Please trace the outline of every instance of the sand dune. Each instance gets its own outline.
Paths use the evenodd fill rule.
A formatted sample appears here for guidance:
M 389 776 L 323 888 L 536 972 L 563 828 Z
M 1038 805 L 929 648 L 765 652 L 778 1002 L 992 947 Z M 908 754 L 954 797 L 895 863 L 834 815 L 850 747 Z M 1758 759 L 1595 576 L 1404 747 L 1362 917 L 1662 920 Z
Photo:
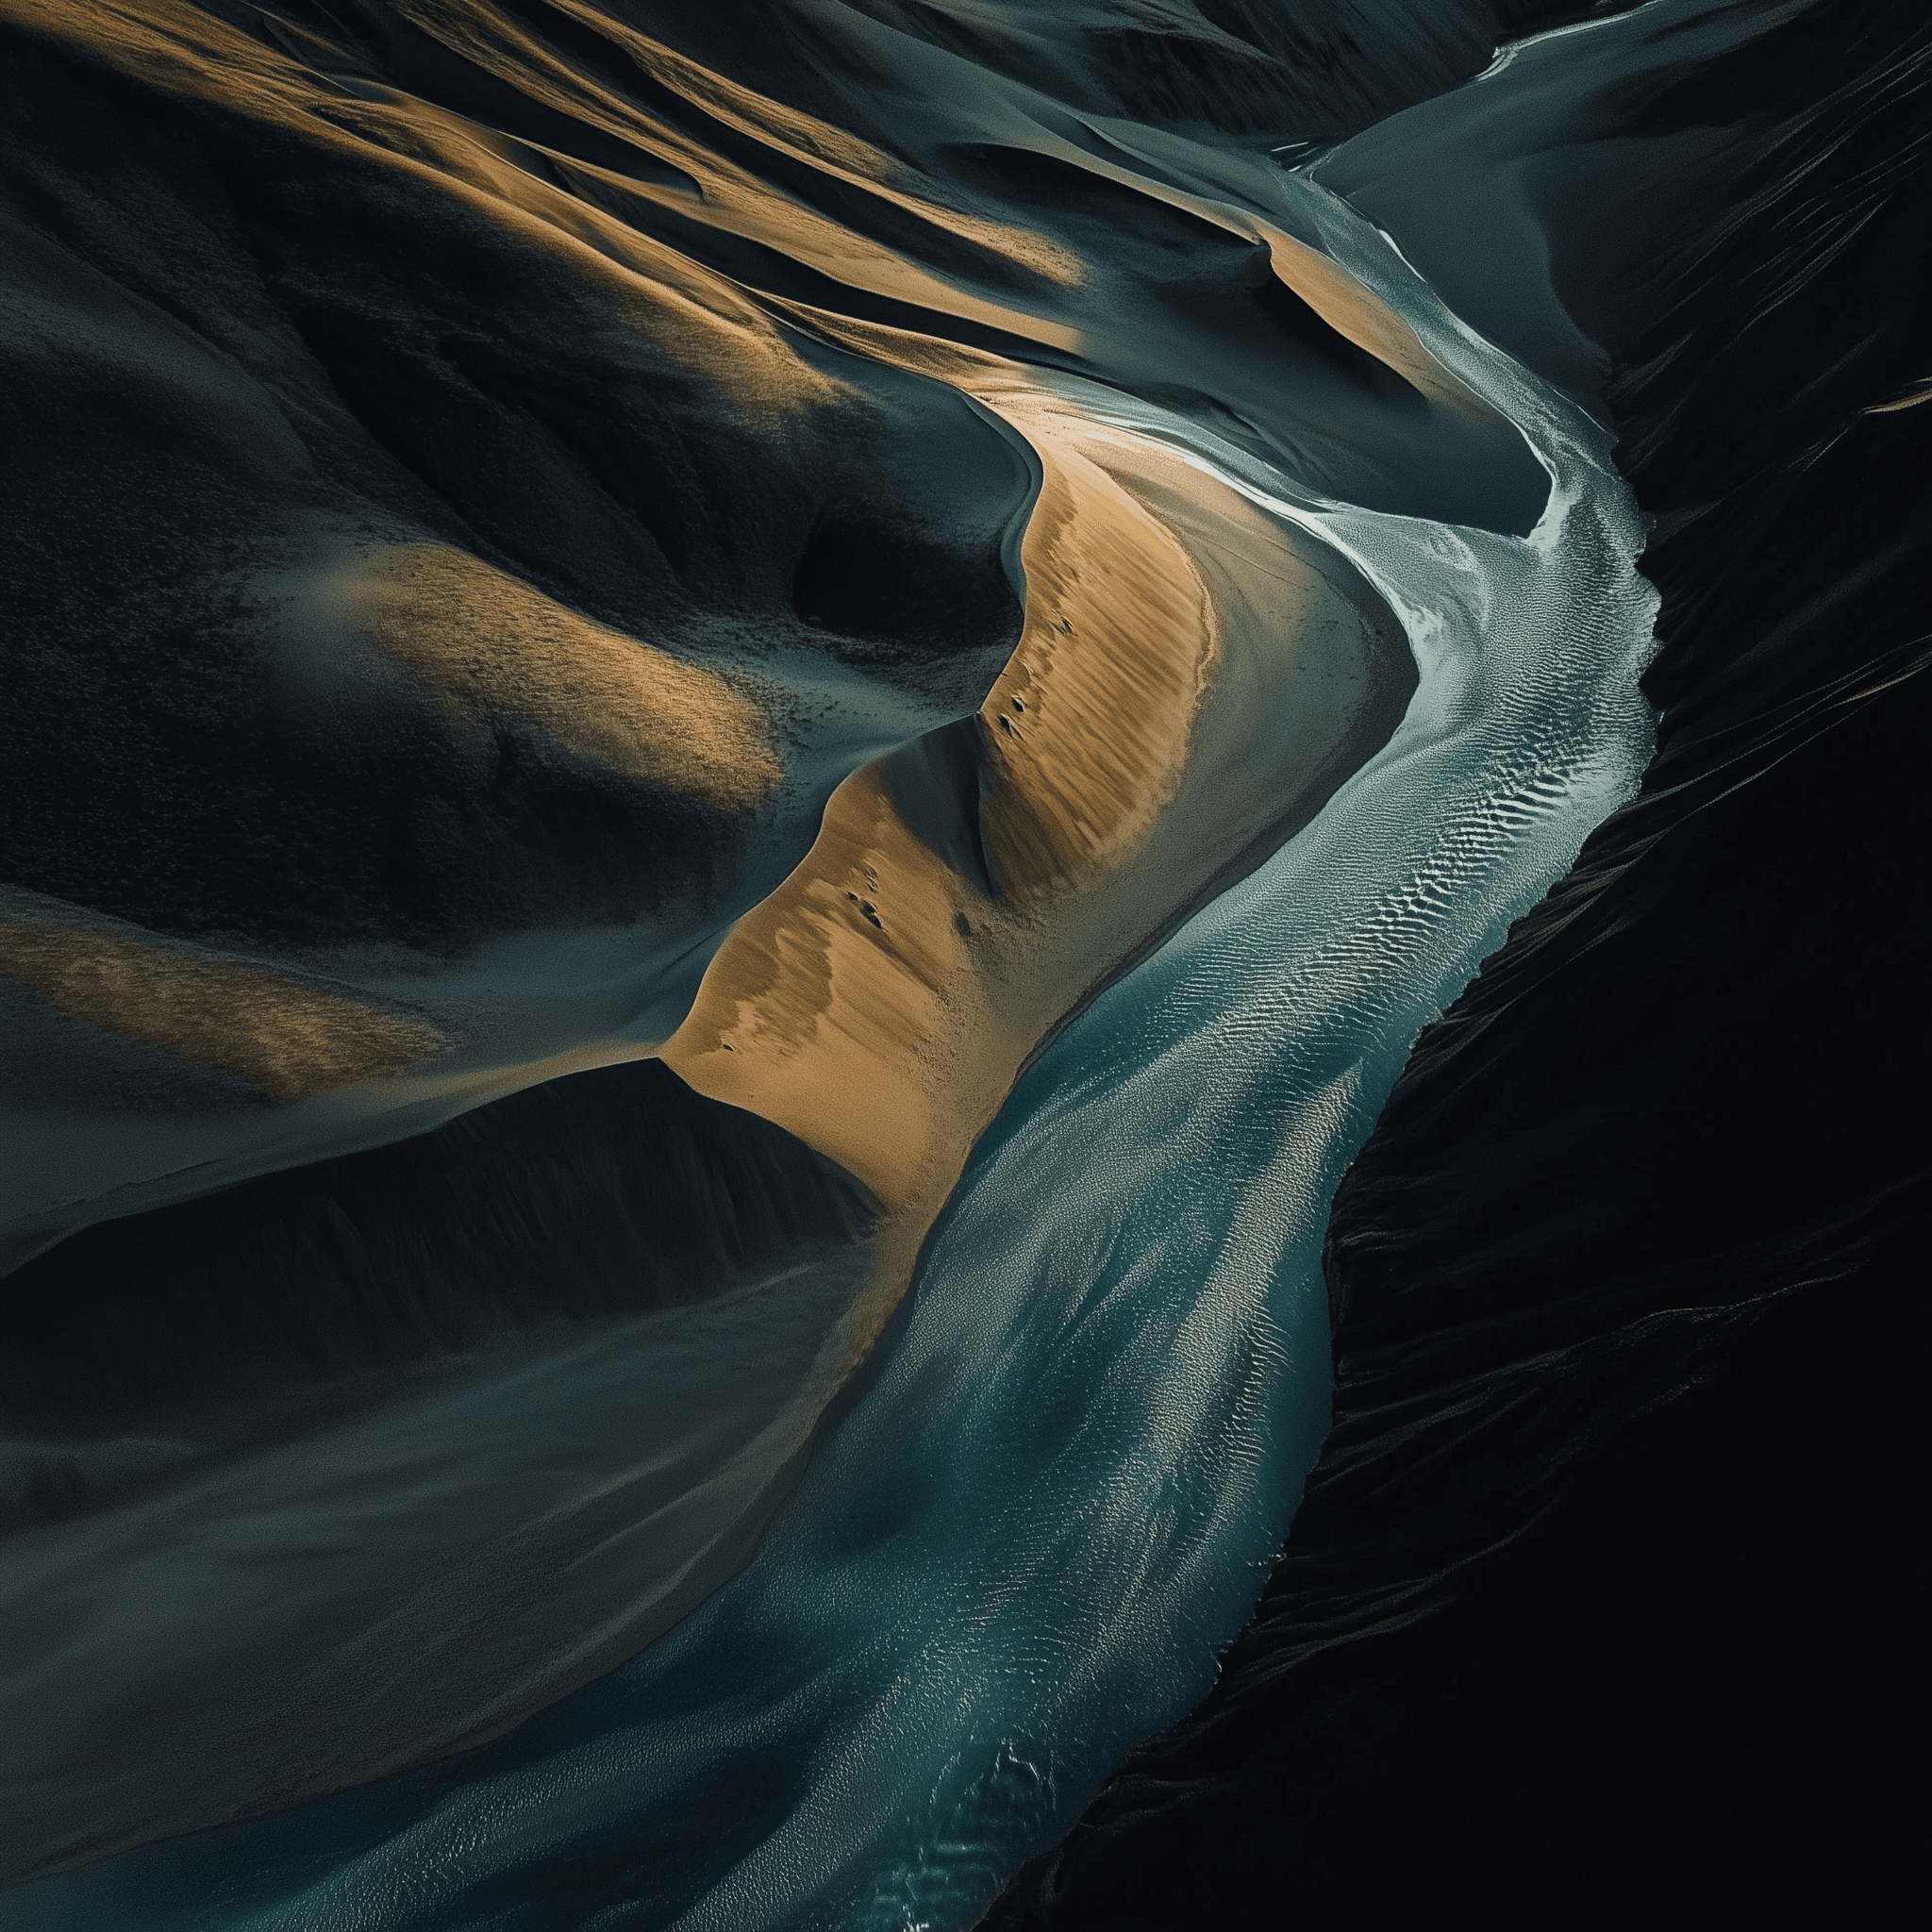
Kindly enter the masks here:
M 1024 1061 L 1057 1023 L 1244 858 L 1251 864 L 1394 729 L 1414 676 L 1392 617 L 1343 593 L 1309 555 L 1231 490 L 1152 440 L 1094 419 L 1014 363 L 824 319 L 842 337 L 955 382 L 1029 438 L 1045 474 L 1024 541 L 1027 628 L 977 717 L 979 787 L 921 803 L 923 817 L 957 816 L 956 837 L 915 835 L 878 766 L 856 774 L 833 795 L 818 842 L 787 884 L 740 924 L 710 966 L 692 1010 L 662 1055 L 694 1088 L 774 1120 L 851 1171 L 891 1210 L 854 1342 L 856 1361 L 896 1306 L 925 1232 Z M 958 844 L 983 849 L 989 877 L 977 881 L 941 855 Z M 1254 739 L 1257 699 L 1274 743 L 1258 770 Z
M 380 15 L 249 16 L 178 0 L 0 0 L 22 52 L 23 381 L 43 440 L 21 758 L 3 768 L 27 837 L 12 857 L 0 974 L 29 1075 L 16 1094 L 12 1309 L 74 1306 L 32 1348 L 106 1351 L 143 1292 L 251 1317 L 180 1328 L 221 1361 L 223 1428 L 115 1358 L 78 1447 L 30 1417 L 16 1462 L 32 1556 L 8 1615 L 20 1665 L 13 1869 L 42 1869 L 310 1798 L 497 1736 L 649 1642 L 748 1557 L 838 1388 L 876 1342 L 972 1151 L 1029 1062 L 1084 1003 L 1304 825 L 1399 725 L 1417 676 L 1402 625 L 1356 568 L 1187 453 L 1218 439 L 1307 496 L 1523 532 L 1549 484 L 1522 436 L 1295 224 L 1266 160 L 1135 127 L 853 15 L 822 70 L 710 60 L 592 6 L 409 0 Z M 709 1151 L 646 1213 L 603 1164 L 660 1159 L 673 1127 Z M 71 772 L 44 763 L 55 718 L 71 726 Z M 1121 408 L 1143 393 L 1168 412 L 1159 437 Z

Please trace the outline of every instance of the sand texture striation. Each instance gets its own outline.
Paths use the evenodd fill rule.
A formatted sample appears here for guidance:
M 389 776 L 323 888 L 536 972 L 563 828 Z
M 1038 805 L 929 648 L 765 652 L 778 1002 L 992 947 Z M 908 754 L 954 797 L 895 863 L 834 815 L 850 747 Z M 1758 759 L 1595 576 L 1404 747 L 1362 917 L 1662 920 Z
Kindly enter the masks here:
M 525 0 L 0 0 L 1 404 L 25 477 L 4 550 L 10 702 L 0 718 L 0 1014 L 10 1034 L 0 1314 L 18 1347 L 0 1480 L 24 1557 L 0 1613 L 9 1676 L 0 1874 L 40 1874 L 295 1806 L 490 1743 L 652 1645 L 748 1561 L 906 1300 L 936 1225 L 1029 1068 L 1202 909 L 1292 843 L 1405 727 L 1427 622 L 1322 520 L 1351 513 L 1460 544 L 1524 545 L 1554 501 L 1548 453 L 1342 249 L 1253 133 L 1268 114 L 1339 132 L 1480 67 L 1483 33 L 1403 13 L 1435 53 L 1350 69 L 1346 24 L 1308 29 L 1338 91 L 1322 105 L 1257 10 L 1241 36 L 1180 10 L 1160 33 L 1178 92 L 1156 99 L 1131 8 L 1020 27 L 889 6 Z M 33 1392 L 93 1390 L 69 1415 Z
M 0 920 L 0 969 L 74 1019 L 168 1052 L 192 1064 L 238 1074 L 275 1100 L 291 1104 L 340 1089 L 389 1078 L 425 1060 L 445 1043 L 431 1026 L 241 964 L 189 957 L 165 947 L 84 927 Z
M 717 675 L 602 626 L 464 553 L 446 546 L 413 545 L 383 552 L 351 581 L 347 607 L 385 653 L 407 666 L 459 718 L 484 708 L 514 714 L 540 725 L 559 743 L 628 777 L 694 797 L 722 811 L 747 811 L 760 804 L 783 779 L 783 766 L 771 746 L 769 724 L 753 702 Z

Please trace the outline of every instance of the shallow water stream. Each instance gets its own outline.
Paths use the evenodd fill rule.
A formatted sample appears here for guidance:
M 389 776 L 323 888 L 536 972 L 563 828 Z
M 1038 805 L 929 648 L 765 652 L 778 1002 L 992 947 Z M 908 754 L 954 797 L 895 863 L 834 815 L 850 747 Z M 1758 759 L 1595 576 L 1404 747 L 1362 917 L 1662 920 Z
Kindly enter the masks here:
M 164 1846 L 13 1894 L 11 1924 L 38 1928 L 636 1927 L 939 1927 L 967 1924 L 1015 1865 L 1070 1823 L 1110 1762 L 1200 1697 L 1280 1544 L 1326 1426 L 1330 1368 L 1320 1251 L 1332 1190 L 1371 1126 L 1413 1041 L 1640 778 L 1653 723 L 1635 682 L 1648 658 L 1654 595 L 1634 572 L 1642 530 L 1595 424 L 1453 321 L 1378 235 L 1305 177 L 1274 175 L 1282 208 L 1407 319 L 1439 359 L 1518 425 L 1552 482 L 1541 521 L 1523 539 L 1327 502 L 1179 416 L 1068 375 L 1050 377 L 1069 404 L 1170 444 L 1275 518 L 1345 555 L 1399 614 L 1422 678 L 1403 725 L 1307 827 L 1091 1004 L 1033 1064 L 977 1148 L 880 1346 L 824 1422 L 814 1459 L 757 1560 L 636 1661 L 473 1756 L 258 1823 Z

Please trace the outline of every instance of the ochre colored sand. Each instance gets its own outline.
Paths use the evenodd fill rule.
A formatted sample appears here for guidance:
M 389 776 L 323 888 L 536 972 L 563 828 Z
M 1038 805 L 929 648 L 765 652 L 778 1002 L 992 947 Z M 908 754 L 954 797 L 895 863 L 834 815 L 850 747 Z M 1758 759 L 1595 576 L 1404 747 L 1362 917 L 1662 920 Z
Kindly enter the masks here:
M 558 90 L 553 104 L 582 119 L 587 97 L 593 95 L 596 108 L 616 117 L 612 130 L 684 168 L 700 183 L 706 207 L 693 217 L 731 228 L 718 211 L 730 206 L 749 235 L 782 227 L 786 245 L 804 239 L 816 244 L 799 258 L 862 251 L 874 272 L 883 265 L 889 277 L 911 270 L 926 293 L 905 296 L 949 308 L 963 292 L 912 269 L 912 264 L 773 191 L 668 124 L 587 81 L 485 0 L 399 0 L 400 10 L 466 58 L 538 97 L 530 77 L 538 70 Z M 1079 256 L 1029 229 L 974 215 L 897 185 L 910 171 L 881 150 L 844 130 L 731 81 L 582 0 L 557 0 L 560 9 L 625 49 L 650 78 L 696 106 L 712 119 L 1062 287 L 1077 286 L 1086 275 Z
M 844 284 L 1076 353 L 1082 332 L 1052 312 L 1052 303 L 994 302 L 805 205 L 574 65 L 489 0 L 400 0 L 401 9 L 425 31 L 536 103 L 624 143 L 684 181 L 622 173 L 512 137 L 401 92 L 363 82 L 347 92 L 322 73 L 179 0 L 0 0 L 0 18 L 68 42 L 163 91 L 220 107 L 337 153 L 394 169 L 479 212 L 519 241 L 609 292 L 625 317 L 681 365 L 711 378 L 748 415 L 774 420 L 802 408 L 852 403 L 853 391 L 804 360 L 758 304 L 736 283 L 610 213 L 600 200 L 657 205 L 684 219 L 770 246 Z M 1048 238 L 947 205 L 939 187 L 857 137 L 709 72 L 666 45 L 571 0 L 561 8 L 622 45 L 648 79 L 692 103 L 717 122 L 1028 273 L 1052 291 L 1079 286 L 1088 271 L 1075 254 Z M 1488 419 L 1493 412 L 1429 356 L 1407 323 L 1324 257 L 1255 214 L 1105 158 L 1041 129 L 1033 146 L 1269 247 L 1275 275 L 1342 335 L 1383 361 L 1450 414 Z M 291 27 L 288 42 L 325 69 L 335 51 L 324 35 Z
M 1445 413 L 1472 421 L 1501 422 L 1494 409 L 1430 354 L 1408 323 L 1333 260 L 1269 223 L 1257 221 L 1254 225 L 1270 247 L 1274 273 L 1338 333 L 1397 373 Z
M 1312 698 L 1307 737 L 1268 762 L 1214 707 L 1228 608 L 1267 599 L 1269 651 L 1356 621 L 1336 593 L 1238 496 L 1149 440 L 1087 419 L 1016 362 L 748 291 L 607 210 L 644 203 L 770 247 L 849 285 L 1072 352 L 1083 340 L 1053 302 L 1086 277 L 1082 262 L 1053 241 L 958 209 L 905 163 L 851 135 L 708 72 L 663 44 L 567 0 L 562 9 L 620 42 L 646 77 L 732 129 L 1032 276 L 1040 299 L 989 300 L 794 199 L 559 55 L 491 0 L 398 0 L 417 25 L 535 103 L 625 143 L 658 165 L 630 175 L 525 142 L 401 92 L 327 80 L 328 42 L 292 28 L 293 58 L 177 0 L 0 0 L 0 16 L 70 42 L 166 92 L 215 105 L 449 197 L 608 293 L 630 323 L 754 419 L 856 401 L 856 391 L 806 360 L 774 310 L 851 349 L 949 382 L 1029 439 L 1046 477 L 1023 544 L 1028 603 L 1023 640 L 981 710 L 991 767 L 982 826 L 1003 897 L 990 902 L 908 830 L 874 766 L 833 794 L 819 840 L 784 887 L 738 923 L 663 1058 L 697 1090 L 762 1113 L 852 1170 L 886 1207 L 878 1268 L 853 1346 L 862 1354 L 903 1290 L 923 1236 L 1027 1056 L 1060 1019 L 1284 815 L 1340 738 Z M 730 810 L 754 806 L 779 779 L 766 719 L 726 681 L 594 623 L 458 550 L 424 544 L 384 552 L 352 582 L 351 608 L 378 642 L 460 716 L 492 708 L 526 717 L 576 752 Z M 253 1078 L 284 1099 L 397 1070 L 435 1049 L 427 1029 L 252 972 L 51 927 L 13 942 L 8 966 L 76 1016 Z M 1392 311 L 1330 260 L 1257 215 L 1041 131 L 1031 145 L 1268 247 L 1275 274 L 1334 328 L 1454 415 L 1490 414 Z M 1258 702 L 1253 683 L 1229 699 L 1231 712 Z
M 301 63 L 180 0 L 0 0 L 0 16 L 30 31 L 60 39 L 160 91 L 222 108 L 353 161 L 385 166 L 462 205 L 612 297 L 620 313 L 682 367 L 710 378 L 744 416 L 773 421 L 803 408 L 851 401 L 850 391 L 803 360 L 761 310 L 729 280 L 517 164 L 516 142 L 410 95 L 373 86 L 351 95 Z
M 165 1049 L 191 1063 L 240 1074 L 280 1102 L 298 1102 L 323 1092 L 390 1077 L 436 1053 L 445 1042 L 434 1027 L 232 962 L 197 958 L 101 931 L 41 922 L 0 920 L 0 968 L 69 1015 L 135 1041 Z
M 752 700 L 719 675 L 601 625 L 462 551 L 443 545 L 415 543 L 383 550 L 350 581 L 349 609 L 386 653 L 408 666 L 459 718 L 474 718 L 480 708 L 512 713 L 539 724 L 560 743 L 624 774 L 682 793 L 728 812 L 754 808 L 785 775 L 765 715 Z
M 770 245 L 841 282 L 1074 350 L 1078 330 L 980 297 L 798 202 L 572 66 L 487 0 L 411 0 L 403 8 L 424 29 L 527 96 L 686 175 L 693 189 L 610 170 L 514 139 L 415 96 L 367 83 L 350 94 L 309 67 L 179 0 L 0 0 L 0 18 L 68 42 L 160 90 L 217 106 L 341 155 L 394 169 L 460 203 L 612 296 L 625 317 L 679 364 L 712 380 L 746 416 L 774 420 L 802 408 L 853 403 L 853 391 L 808 364 L 740 286 L 596 205 L 599 192 L 667 208 L 682 218 Z M 724 121 L 1060 287 L 1079 281 L 1083 269 L 1071 252 L 1024 229 L 981 219 L 891 185 L 892 163 L 863 142 L 716 77 L 641 35 L 625 36 L 641 69 Z M 305 30 L 291 37 L 325 65 L 333 50 L 324 37 Z M 539 157 L 565 182 L 590 187 L 591 199 L 533 173 L 526 162 Z
M 1286 743 L 1272 784 L 1229 796 L 1209 767 L 1191 775 L 1191 756 L 1214 731 L 1213 703 L 1223 649 L 1221 623 L 1203 564 L 1175 527 L 1188 519 L 1244 541 L 1277 591 L 1274 618 L 1286 636 L 1341 601 L 1235 493 L 1144 437 L 1092 422 L 1011 362 L 899 332 L 822 317 L 818 325 L 871 352 L 950 380 L 1019 428 L 1041 455 L 1045 481 L 1024 541 L 1027 616 L 1021 642 L 980 712 L 992 767 L 982 818 L 1001 899 L 991 901 L 908 829 L 874 766 L 853 774 L 831 798 L 818 841 L 783 887 L 736 925 L 663 1057 L 693 1088 L 776 1122 L 855 1174 L 885 1207 L 875 1272 L 854 1325 L 852 1362 L 871 1346 L 906 1288 L 924 1236 L 1028 1056 L 1061 1017 L 1165 924 L 1307 780 L 1309 765 Z

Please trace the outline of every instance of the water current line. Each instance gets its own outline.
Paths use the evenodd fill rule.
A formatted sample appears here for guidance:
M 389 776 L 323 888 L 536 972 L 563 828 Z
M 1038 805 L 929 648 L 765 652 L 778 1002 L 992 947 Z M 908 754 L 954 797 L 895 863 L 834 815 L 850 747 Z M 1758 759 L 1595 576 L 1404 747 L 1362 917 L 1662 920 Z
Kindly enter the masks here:
M 1321 500 L 1188 422 L 1073 377 L 1051 378 L 1070 402 L 1177 449 L 1265 510 L 1349 556 L 1385 595 L 1407 629 L 1422 679 L 1403 725 L 1307 828 L 1091 1005 L 1032 1067 L 980 1145 L 928 1245 L 912 1291 L 759 1559 L 644 1657 L 470 1758 L 15 1894 L 23 1927 L 391 1928 L 838 1928 L 868 1932 L 968 1925 L 1013 1867 L 1069 1823 L 1121 1751 L 1199 1699 L 1286 1531 L 1327 1424 L 1331 1372 L 1319 1254 L 1332 1191 L 1383 1104 L 1414 1040 L 1639 780 L 1654 741 L 1637 679 L 1650 654 L 1655 595 L 1635 573 L 1642 525 L 1597 425 L 1451 318 L 1376 234 L 1311 182 L 1282 175 L 1279 192 L 1341 261 L 1399 310 L 1440 358 L 1519 425 L 1552 479 L 1547 509 L 1526 539 L 1435 525 Z

